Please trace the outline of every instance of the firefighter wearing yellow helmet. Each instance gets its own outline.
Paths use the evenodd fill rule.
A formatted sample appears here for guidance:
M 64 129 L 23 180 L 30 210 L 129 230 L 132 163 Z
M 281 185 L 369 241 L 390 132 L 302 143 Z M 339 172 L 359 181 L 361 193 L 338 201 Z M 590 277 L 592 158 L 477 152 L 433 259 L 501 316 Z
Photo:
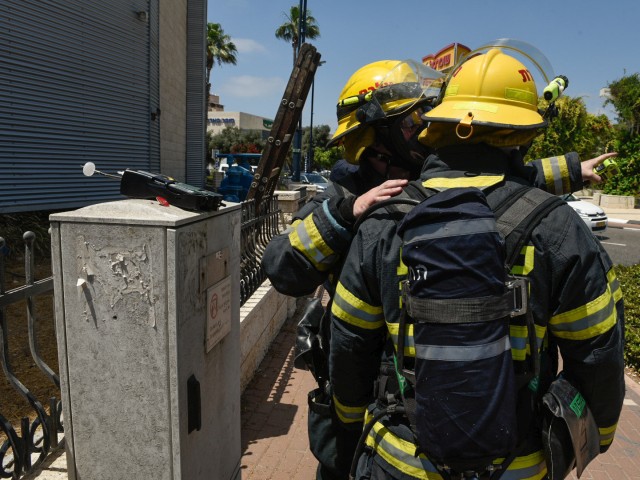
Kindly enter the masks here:
M 339 96 L 337 107 L 338 126 L 328 146 L 340 144 L 344 147 L 344 155 L 346 160 L 353 164 L 358 164 L 364 159 L 372 157 L 384 161 L 390 169 L 395 167 L 410 171 L 416 176 L 423 161 L 430 150 L 417 142 L 417 134 L 421 131 L 423 124 L 421 117 L 439 92 L 442 78 L 442 74 L 430 68 L 412 61 L 383 60 L 371 63 L 357 70 L 348 80 Z M 385 175 L 393 178 L 392 170 Z
M 415 139 L 425 125 L 419 115 L 427 110 L 440 92 L 440 74 L 421 69 L 415 61 L 383 60 L 365 65 L 354 72 L 347 81 L 338 98 L 337 107 L 338 126 L 331 141 L 332 145 L 341 145 L 352 170 L 334 178 L 337 168 L 332 169 L 332 184 L 293 215 L 293 223 L 284 233 L 273 238 L 267 246 L 262 258 L 262 265 L 273 286 L 281 293 L 293 296 L 305 296 L 315 292 L 319 285 L 324 285 L 332 300 L 339 274 L 354 234 L 352 230 L 357 217 L 371 205 L 399 194 L 408 179 L 417 179 L 424 159 L 431 149 L 415 143 Z M 352 422 L 346 429 L 335 418 L 334 408 L 329 394 L 327 357 L 328 353 L 328 314 L 318 326 L 319 315 L 306 317 L 299 324 L 296 366 L 311 369 L 319 384 L 319 389 L 310 394 L 309 425 L 310 448 L 319 461 L 317 478 L 323 480 L 346 479 L 361 428 Z M 557 185 L 573 188 L 582 184 L 579 159 L 573 154 L 566 161 L 570 168 L 548 170 L 572 177 L 561 182 L 552 176 L 546 177 L 544 165 L 553 162 L 565 163 L 564 156 L 536 161 L 532 180 L 542 188 Z M 403 151 L 404 162 L 397 161 L 398 149 Z
M 438 339 L 414 337 L 416 329 L 410 314 L 404 317 L 400 295 L 409 273 L 400 253 L 411 250 L 397 233 L 402 214 L 395 208 L 381 208 L 359 222 L 338 279 L 331 310 L 330 377 L 334 420 L 345 431 L 362 431 L 362 440 L 354 458 L 349 478 L 386 480 L 476 478 L 511 480 L 564 479 L 577 464 L 579 476 L 588 461 L 611 446 L 624 397 L 624 312 L 622 294 L 608 255 L 576 212 L 549 194 L 532 189 L 512 166 L 512 156 L 545 126 L 545 118 L 537 110 L 537 89 L 524 64 L 502 50 L 492 50 L 469 59 L 450 77 L 442 102 L 422 117 L 430 124 L 421 139 L 436 151 L 425 160 L 420 179 L 404 190 L 419 199 L 443 193 L 449 199 L 462 189 L 482 196 L 499 217 L 503 236 L 524 225 L 520 220 L 528 217 L 524 205 L 533 198 L 555 208 L 535 210 L 535 221 L 526 224 L 522 248 L 505 240 L 504 247 L 515 262 L 509 274 L 519 276 L 529 292 L 530 329 L 515 319 L 508 321 L 506 350 L 515 370 L 536 372 L 516 386 L 516 425 L 503 433 L 514 436 L 508 455 L 490 456 L 480 444 L 475 452 L 465 450 L 448 465 L 430 449 L 434 444 L 419 444 L 414 424 L 407 415 L 411 402 L 433 397 L 433 405 L 455 408 L 443 395 L 413 396 L 409 383 L 419 358 L 447 362 L 451 353 L 438 348 Z M 429 239 L 460 235 L 480 226 L 463 220 L 439 225 L 435 208 L 433 223 L 409 226 L 415 234 Z M 455 445 L 457 440 L 438 433 L 452 434 L 459 410 L 431 425 L 433 435 L 444 445 Z M 569 398 L 581 404 L 579 411 L 549 393 L 569 383 L 578 394 Z M 442 262 L 441 269 L 424 270 L 424 279 L 446 271 L 447 262 L 455 260 L 457 252 L 428 259 L 430 265 Z M 456 359 L 478 349 L 487 354 L 495 345 L 491 343 L 472 344 L 453 355 Z M 469 472 L 458 469 L 475 454 L 483 455 L 481 468 L 470 463 Z M 448 305 L 442 303 L 442 322 L 455 322 Z M 442 387 L 464 389 L 460 383 L 444 377 Z M 499 249 L 477 252 L 477 259 L 498 254 Z M 441 215 L 457 209 L 443 201 Z M 558 356 L 563 356 L 562 382 L 559 378 Z M 456 435 L 461 438 L 478 434 L 469 430 Z M 401 354 L 406 362 L 396 366 Z M 436 309 L 424 308 L 436 316 Z M 463 282 L 452 288 L 464 288 Z

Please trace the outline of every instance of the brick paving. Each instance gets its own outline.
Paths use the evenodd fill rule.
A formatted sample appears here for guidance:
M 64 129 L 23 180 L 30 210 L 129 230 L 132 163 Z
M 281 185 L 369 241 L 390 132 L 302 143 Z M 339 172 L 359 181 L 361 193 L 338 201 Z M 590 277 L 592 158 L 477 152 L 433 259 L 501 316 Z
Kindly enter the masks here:
M 296 335 L 296 317 L 286 322 L 252 380 L 245 390 L 241 400 L 242 446 L 241 474 L 243 480 L 311 480 L 315 478 L 316 461 L 308 448 L 307 429 L 307 393 L 317 385 L 310 372 L 293 368 L 293 347 Z
M 310 372 L 293 368 L 293 350 L 296 322 L 295 318 L 287 321 L 252 381 L 247 387 L 242 398 L 242 443 L 243 455 L 241 463 L 242 480 L 314 480 L 317 462 L 308 449 L 307 430 L 307 392 L 315 388 L 315 382 Z M 606 454 L 600 455 L 593 460 L 582 474 L 579 480 L 615 480 L 640 479 L 640 385 L 627 374 L 626 379 L 627 390 L 625 400 L 614 443 Z M 569 478 L 578 479 L 574 471 Z

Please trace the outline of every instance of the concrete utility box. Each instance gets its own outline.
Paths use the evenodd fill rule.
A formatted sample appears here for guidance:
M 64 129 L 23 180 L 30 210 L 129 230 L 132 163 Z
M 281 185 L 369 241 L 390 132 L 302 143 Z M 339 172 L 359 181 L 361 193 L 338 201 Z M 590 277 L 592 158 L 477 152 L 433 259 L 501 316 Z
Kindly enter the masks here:
M 136 479 L 161 480 L 238 479 L 241 456 L 240 421 L 240 344 L 239 340 L 240 230 L 241 222 L 240 205 L 232 204 L 216 212 L 200 214 L 146 200 L 126 200 L 101 204 L 51 216 L 57 335 L 69 479 L 83 480 Z

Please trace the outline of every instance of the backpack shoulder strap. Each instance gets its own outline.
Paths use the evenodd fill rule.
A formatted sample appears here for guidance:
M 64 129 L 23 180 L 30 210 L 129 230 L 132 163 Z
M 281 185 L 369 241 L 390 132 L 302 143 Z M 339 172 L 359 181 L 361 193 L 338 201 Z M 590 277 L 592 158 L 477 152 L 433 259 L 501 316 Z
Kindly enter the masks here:
M 513 266 L 523 246 L 529 239 L 532 232 L 544 217 L 551 211 L 564 203 L 560 198 L 536 188 L 524 186 L 518 189 L 498 206 L 494 207 L 498 229 L 505 239 L 507 251 L 506 261 L 509 269 Z
M 417 204 L 432 195 L 431 191 L 426 190 L 413 183 L 409 183 L 400 194 L 388 200 L 396 199 L 400 201 L 386 203 L 384 205 L 387 211 L 392 214 L 397 213 L 406 214 Z
M 353 231 L 357 231 L 359 227 L 365 219 L 375 211 L 383 208 L 394 217 L 398 214 L 405 215 L 416 205 L 436 192 L 432 192 L 421 188 L 411 182 L 405 187 L 401 193 L 386 200 L 381 201 L 371 206 L 359 217 L 354 226 Z

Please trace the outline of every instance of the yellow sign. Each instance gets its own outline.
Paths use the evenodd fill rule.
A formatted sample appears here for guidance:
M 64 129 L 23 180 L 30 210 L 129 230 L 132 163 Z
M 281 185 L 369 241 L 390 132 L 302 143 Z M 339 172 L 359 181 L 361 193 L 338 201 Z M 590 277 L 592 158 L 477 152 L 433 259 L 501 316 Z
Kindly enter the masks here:
M 446 71 L 454 66 L 461 59 L 468 54 L 471 50 L 464 45 L 457 43 L 452 43 L 436 53 L 425 56 L 422 60 L 423 64 L 427 65 L 436 70 L 441 71 Z

